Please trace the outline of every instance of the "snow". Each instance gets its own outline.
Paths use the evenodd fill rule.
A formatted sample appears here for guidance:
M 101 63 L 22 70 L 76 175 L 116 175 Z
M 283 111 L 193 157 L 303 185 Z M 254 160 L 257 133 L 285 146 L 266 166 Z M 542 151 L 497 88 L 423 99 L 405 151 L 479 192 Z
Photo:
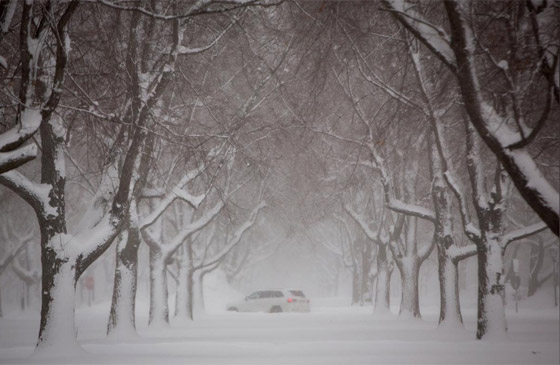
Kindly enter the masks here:
M 66 55 L 70 55 L 68 54 L 70 53 L 72 48 L 71 47 L 71 40 L 67 32 L 65 35 L 64 43 Z
M 34 133 L 39 127 L 42 119 L 40 110 L 36 109 L 26 108 L 23 112 L 21 116 L 21 125 L 15 127 L 1 134 L 0 135 L 0 148 L 7 145 L 15 142 L 19 140 L 24 136 Z
M 527 151 L 523 150 L 517 150 L 509 152 L 524 176 L 528 177 L 529 180 L 526 185 L 533 188 L 540 193 L 542 197 L 549 207 L 553 209 L 556 214 L 559 214 L 560 206 L 560 202 L 559 195 L 556 189 L 547 181 L 538 168 L 538 167 Z
M 482 339 L 497 342 L 502 342 L 507 340 L 507 328 L 504 301 L 504 297 L 505 293 L 503 289 L 505 287 L 504 276 L 502 248 L 498 240 L 489 239 L 487 243 L 488 251 L 486 265 L 484 269 L 487 279 L 487 287 L 488 293 L 483 297 L 485 312 L 482 316 L 486 322 L 486 331 L 482 335 Z M 502 290 L 498 289 L 502 286 Z
M 57 357 L 68 350 L 77 354 L 82 352 L 76 339 L 75 316 L 75 310 L 74 301 L 68 299 L 74 297 L 74 285 L 75 269 L 70 263 L 65 263 L 60 266 L 59 272 L 54 279 L 54 284 L 51 290 L 51 294 L 52 300 L 50 304 L 50 312 L 47 314 L 49 319 L 43 331 L 42 340 L 39 345 L 36 352 L 36 356 L 53 357 Z
M 419 216 L 422 218 L 430 220 L 435 220 L 435 216 L 434 212 L 429 209 L 414 205 L 405 203 L 394 199 L 389 203 L 389 208 L 401 212 L 409 212 L 410 214 Z
M 413 5 L 409 4 L 406 0 L 386 0 L 385 3 L 391 8 L 400 13 L 407 14 L 401 18 L 403 21 L 408 23 L 412 28 L 419 32 L 421 36 L 434 50 L 438 54 L 445 59 L 448 64 L 452 65 L 456 65 L 455 57 L 450 45 L 451 43 L 451 39 L 444 29 L 440 27 L 430 23 L 424 19 L 424 17 L 415 10 Z
M 167 285 L 167 276 L 165 270 L 165 261 L 167 257 L 160 251 L 150 246 L 150 294 L 151 298 L 150 313 L 150 325 L 157 327 L 166 327 L 169 322 L 169 311 Z
M 504 70 L 508 70 L 509 69 L 509 65 L 507 61 L 506 60 L 502 60 L 496 65 L 499 67 Z
M 506 244 L 514 240 L 520 239 L 533 234 L 536 232 L 546 229 L 547 225 L 543 222 L 539 222 L 534 224 L 533 224 L 508 233 L 503 237 L 502 242 Z
M 549 306 L 539 310 L 521 309 L 518 315 L 511 306 L 509 313 L 509 342 L 493 343 L 474 340 L 473 332 L 476 325 L 475 309 L 471 309 L 464 312 L 466 330 L 436 329 L 439 308 L 434 305 L 422 308 L 425 320 L 397 320 L 394 315 L 371 316 L 371 307 L 348 307 L 348 298 L 312 298 L 312 313 L 283 313 L 279 314 L 214 312 L 202 319 L 183 325 L 173 325 L 165 331 L 147 328 L 145 316 L 140 318 L 139 337 L 115 341 L 105 339 L 105 325 L 109 306 L 108 302 L 77 310 L 78 340 L 88 354 L 70 354 L 65 358 L 37 358 L 30 359 L 38 324 L 38 317 L 22 317 L 15 319 L 0 319 L 0 362 L 14 364 L 32 362 L 36 363 L 189 364 L 232 364 L 236 363 L 255 364 L 283 363 L 316 364 L 430 363 L 451 364 L 478 363 L 508 364 L 559 363 L 559 325 L 558 310 Z M 142 303 L 140 313 L 146 313 L 146 303 Z
M 37 153 L 37 145 L 33 144 L 28 144 L 17 149 L 13 151 L 0 153 L 0 166 L 8 163 L 12 161 L 21 160 L 31 157 L 32 158 L 36 157 Z

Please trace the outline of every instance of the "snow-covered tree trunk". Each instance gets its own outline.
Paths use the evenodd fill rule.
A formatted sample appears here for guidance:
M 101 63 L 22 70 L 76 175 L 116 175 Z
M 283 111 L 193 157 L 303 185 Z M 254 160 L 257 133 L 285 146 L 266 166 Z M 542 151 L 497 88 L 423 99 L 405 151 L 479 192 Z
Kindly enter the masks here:
M 59 124 L 61 120 L 42 124 L 40 130 L 44 155 L 52 157 L 42 159 L 42 171 L 41 182 L 50 186 L 48 205 L 55 208 L 54 214 L 42 214 L 38 217 L 41 231 L 42 298 L 41 316 L 37 349 L 62 346 L 67 342 L 77 344 L 75 336 L 74 301 L 75 286 L 77 279 L 74 259 L 68 256 L 64 248 L 69 237 L 66 233 L 65 204 L 64 189 L 66 180 L 65 176 L 63 150 L 64 136 L 64 128 Z
M 458 271 L 458 264 L 447 254 L 446 250 L 442 249 L 440 249 L 438 245 L 438 274 L 440 289 L 440 309 L 439 324 L 448 327 L 462 326 L 462 316 L 460 307 L 459 296 Z
M 435 245 L 436 237 L 420 248 L 418 244 L 417 229 L 418 212 L 420 217 L 428 219 L 433 222 L 435 219 L 432 212 L 420 207 L 414 208 L 415 212 L 411 211 L 413 209 L 411 205 L 406 204 L 403 210 L 407 214 L 403 239 L 404 243 L 400 244 L 397 239 L 390 247 L 401 277 L 402 296 L 399 313 L 399 317 L 404 317 L 421 318 L 419 303 L 419 291 L 418 284 L 420 267 L 431 253 Z M 405 199 L 414 202 L 416 199 L 416 182 L 419 166 L 416 160 L 409 168 L 404 171 L 403 195 Z M 396 209 L 395 204 L 391 199 L 388 203 L 390 209 Z M 402 204 L 396 204 L 397 207 Z
M 140 235 L 138 229 L 129 229 L 128 234 L 118 242 L 117 246 L 116 265 L 112 301 L 107 330 L 108 335 L 122 336 L 121 335 L 129 336 L 136 334 L 135 313 L 135 303 L 137 286 L 138 250 L 140 242 Z
M 419 303 L 419 286 L 418 288 L 419 270 L 420 266 L 418 261 L 413 257 L 404 257 L 399 262 L 397 266 L 401 275 L 401 282 L 402 288 L 401 301 L 399 313 L 399 317 L 406 318 L 421 318 Z
M 205 272 L 201 270 L 196 270 L 192 276 L 192 306 L 193 318 L 195 319 L 203 317 L 207 315 L 205 307 L 204 298 L 203 282 L 205 274 Z
M 478 263 L 478 304 L 477 339 L 501 339 L 505 338 L 507 329 L 505 310 L 505 292 L 502 248 L 499 241 L 490 238 L 483 244 L 479 246 L 477 255 Z
M 37 346 L 37 350 L 43 350 L 47 353 L 57 354 L 59 351 L 78 346 L 77 341 L 75 321 L 75 305 L 74 301 L 76 272 L 73 263 L 63 259 L 54 258 L 48 262 L 50 266 L 49 270 L 43 270 L 43 284 L 42 291 L 43 299 L 42 303 L 41 314 L 39 338 Z
M 434 127 L 429 139 L 429 153 L 432 182 L 431 194 L 435 212 L 434 231 L 434 239 L 436 244 L 438 261 L 438 274 L 440 290 L 440 307 L 439 326 L 452 327 L 462 326 L 462 316 L 460 308 L 458 278 L 458 261 L 451 255 L 450 250 L 455 247 L 453 232 L 452 199 L 443 175 L 445 163 L 438 152 L 435 136 L 438 130 Z M 416 64 L 418 77 L 423 86 L 422 70 L 417 57 Z M 428 99 L 428 92 L 424 91 L 424 96 Z M 428 100 L 428 106 L 432 101 Z
M 175 318 L 182 321 L 186 321 L 193 320 L 192 299 L 193 274 L 192 251 L 190 244 L 185 244 L 179 252 L 178 263 L 178 276 L 175 311 Z
M 149 257 L 150 273 L 150 300 L 149 323 L 150 326 L 160 326 L 169 324 L 168 287 L 167 289 L 166 256 L 163 251 L 150 247 Z

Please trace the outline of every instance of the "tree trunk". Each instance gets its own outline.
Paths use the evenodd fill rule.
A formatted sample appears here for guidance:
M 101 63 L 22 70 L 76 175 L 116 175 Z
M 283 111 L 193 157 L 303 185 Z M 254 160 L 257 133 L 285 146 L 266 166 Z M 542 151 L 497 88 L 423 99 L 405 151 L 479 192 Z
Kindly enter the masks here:
M 477 254 L 478 262 L 478 306 L 477 339 L 500 339 L 505 337 L 507 329 L 505 314 L 505 288 L 504 284 L 502 248 L 500 246 L 498 241 L 493 240 L 479 245 Z
M 440 288 L 440 309 L 439 326 L 462 327 L 463 322 L 460 308 L 458 278 L 458 264 L 449 257 L 445 248 L 438 246 L 438 272 Z
M 206 315 L 204 300 L 203 284 L 204 274 L 201 270 L 197 270 L 192 274 L 193 282 L 193 293 L 192 291 L 193 297 L 193 318 L 200 317 Z
M 419 295 L 418 290 L 419 268 L 420 266 L 417 258 L 411 257 L 403 257 L 401 266 L 399 264 L 399 269 L 401 276 L 402 290 L 402 294 L 399 315 L 399 317 L 405 317 L 421 318 L 419 307 Z
M 135 320 L 135 304 L 137 284 L 138 249 L 140 242 L 140 235 L 137 229 L 130 229 L 127 238 L 119 241 L 117 245 L 116 267 L 115 272 L 112 301 L 109 320 L 107 330 L 107 334 L 120 335 L 128 335 L 136 333 Z
M 75 324 L 75 305 L 74 301 L 75 289 L 75 264 L 67 259 L 61 259 L 55 256 L 54 251 L 47 249 L 47 254 L 42 257 L 43 274 L 42 279 L 42 303 L 39 333 L 37 346 L 37 350 L 54 354 L 67 353 L 70 346 L 71 347 L 79 348 L 77 341 L 77 337 Z
M 390 310 L 390 283 L 392 272 L 392 268 L 388 262 L 387 247 L 384 245 L 379 245 L 377 257 L 377 268 L 378 272 L 375 296 L 375 302 L 374 313 L 379 314 L 391 313 Z
M 364 305 L 364 303 L 369 301 L 371 304 L 371 277 L 372 255 L 372 242 L 364 242 L 365 248 L 362 252 L 361 282 L 360 293 L 360 305 Z
M 538 246 L 534 245 L 531 245 L 530 256 L 530 263 L 529 267 L 530 269 L 529 274 L 528 287 L 528 291 L 527 296 L 529 297 L 533 296 L 541 285 L 538 278 L 540 272 L 543 264 L 544 258 L 544 243 L 540 240 Z
M 353 271 L 352 274 L 352 305 L 355 305 L 359 303 L 360 297 L 359 293 L 360 287 L 359 282 L 360 284 L 359 276 L 357 272 Z
M 392 271 L 387 268 L 381 268 L 381 271 L 378 271 L 376 290 L 375 299 L 375 305 L 374 312 L 377 314 L 391 313 L 390 310 L 390 283 Z
M 178 262 L 179 266 L 178 271 L 178 276 L 176 300 L 175 315 L 177 319 L 185 321 L 185 320 L 189 321 L 193 319 L 191 295 L 192 291 L 192 273 L 192 269 L 191 250 L 185 247 L 182 247 L 180 253 Z
M 150 326 L 169 325 L 168 293 L 166 271 L 166 261 L 162 251 L 154 248 L 150 248 L 150 301 L 149 324 Z

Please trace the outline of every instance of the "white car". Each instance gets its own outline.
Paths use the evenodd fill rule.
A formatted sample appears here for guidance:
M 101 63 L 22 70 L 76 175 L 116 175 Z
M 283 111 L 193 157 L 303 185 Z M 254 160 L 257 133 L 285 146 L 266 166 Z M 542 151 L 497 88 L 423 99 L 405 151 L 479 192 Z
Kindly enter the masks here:
M 285 289 L 273 289 L 271 290 L 267 290 L 257 291 L 249 295 L 242 301 L 234 303 L 230 303 L 227 307 L 227 311 L 250 312 L 268 312 L 272 313 L 287 312 L 310 312 L 310 302 L 301 290 Z

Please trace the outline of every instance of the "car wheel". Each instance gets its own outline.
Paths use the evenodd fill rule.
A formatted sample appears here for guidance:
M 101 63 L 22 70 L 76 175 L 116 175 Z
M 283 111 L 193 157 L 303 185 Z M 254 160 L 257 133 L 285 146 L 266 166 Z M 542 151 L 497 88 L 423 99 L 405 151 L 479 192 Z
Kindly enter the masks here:
M 228 311 L 238 312 L 238 309 L 235 307 L 232 307 L 228 308 Z
M 279 306 L 274 306 L 270 309 L 270 313 L 278 313 L 282 312 L 282 308 Z

